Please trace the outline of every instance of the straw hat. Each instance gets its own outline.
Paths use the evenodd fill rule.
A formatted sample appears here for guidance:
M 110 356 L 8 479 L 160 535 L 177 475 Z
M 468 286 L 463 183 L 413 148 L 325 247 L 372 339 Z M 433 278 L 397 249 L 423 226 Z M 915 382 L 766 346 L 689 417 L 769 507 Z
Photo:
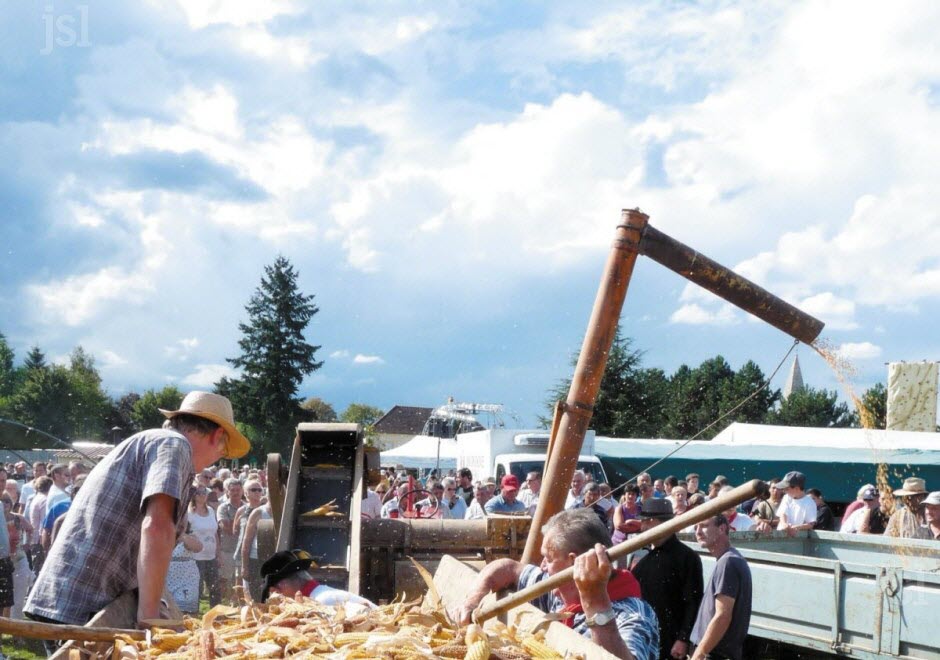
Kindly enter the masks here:
M 915 477 L 909 477 L 903 481 L 902 488 L 893 492 L 893 495 L 898 496 L 908 496 L 928 493 L 927 492 L 924 479 Z
M 240 458 L 250 451 L 250 444 L 247 438 L 235 428 L 235 423 L 231 403 L 226 397 L 212 393 L 200 391 L 194 391 L 187 394 L 180 405 L 179 409 L 174 411 L 158 409 L 166 418 L 172 418 L 181 414 L 188 414 L 204 418 L 221 426 L 228 433 L 228 440 L 225 447 L 224 457 L 229 459 Z

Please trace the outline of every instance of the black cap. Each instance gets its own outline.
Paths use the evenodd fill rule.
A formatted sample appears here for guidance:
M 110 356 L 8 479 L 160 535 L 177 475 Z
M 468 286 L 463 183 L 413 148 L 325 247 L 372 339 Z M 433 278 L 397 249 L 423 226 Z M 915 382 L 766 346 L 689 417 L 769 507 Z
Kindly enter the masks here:
M 662 498 L 649 498 L 642 501 L 640 511 L 638 515 L 639 519 L 654 519 L 667 520 L 673 518 L 674 514 L 672 504 L 668 499 Z
M 278 551 L 263 563 L 260 572 L 264 581 L 262 595 L 262 602 L 267 601 L 269 590 L 282 580 L 298 572 L 309 569 L 314 563 L 313 557 L 304 550 Z

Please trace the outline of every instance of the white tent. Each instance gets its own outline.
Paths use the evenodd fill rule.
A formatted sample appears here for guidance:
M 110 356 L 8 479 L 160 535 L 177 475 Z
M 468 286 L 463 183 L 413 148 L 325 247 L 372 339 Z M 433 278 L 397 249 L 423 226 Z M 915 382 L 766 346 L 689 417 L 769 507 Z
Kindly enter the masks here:
M 433 469 L 438 467 L 445 470 L 455 469 L 457 465 L 457 441 L 454 439 L 420 435 L 416 435 L 410 440 L 399 447 L 381 453 L 381 465 L 400 465 L 406 468 Z

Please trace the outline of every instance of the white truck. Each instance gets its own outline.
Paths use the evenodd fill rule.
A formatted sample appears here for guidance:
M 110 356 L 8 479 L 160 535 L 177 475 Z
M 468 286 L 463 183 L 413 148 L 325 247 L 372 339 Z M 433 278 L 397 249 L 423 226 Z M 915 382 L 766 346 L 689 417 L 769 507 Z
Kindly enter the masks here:
M 513 474 L 523 483 L 527 473 L 533 471 L 544 473 L 546 453 L 550 432 L 543 430 L 487 429 L 457 435 L 457 469 L 467 467 L 472 471 L 474 480 L 481 480 L 492 476 L 499 481 L 507 474 Z M 599 483 L 608 481 L 601 461 L 594 454 L 595 431 L 587 430 L 577 466 Z

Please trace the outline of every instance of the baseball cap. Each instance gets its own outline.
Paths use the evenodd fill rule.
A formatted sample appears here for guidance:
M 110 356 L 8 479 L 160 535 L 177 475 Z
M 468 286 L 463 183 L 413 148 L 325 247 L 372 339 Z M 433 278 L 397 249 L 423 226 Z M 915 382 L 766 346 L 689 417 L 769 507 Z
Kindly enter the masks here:
M 874 487 L 869 487 L 864 490 L 862 494 L 862 499 L 865 501 L 869 501 L 875 499 L 879 495 L 877 491 Z
M 790 487 L 794 487 L 805 488 L 805 475 L 797 471 L 790 471 L 780 481 L 774 484 L 774 489 L 784 489 Z
M 518 491 L 520 487 L 520 484 L 518 479 L 515 475 L 509 474 L 502 478 L 501 482 L 501 486 L 502 490 L 513 490 Z

